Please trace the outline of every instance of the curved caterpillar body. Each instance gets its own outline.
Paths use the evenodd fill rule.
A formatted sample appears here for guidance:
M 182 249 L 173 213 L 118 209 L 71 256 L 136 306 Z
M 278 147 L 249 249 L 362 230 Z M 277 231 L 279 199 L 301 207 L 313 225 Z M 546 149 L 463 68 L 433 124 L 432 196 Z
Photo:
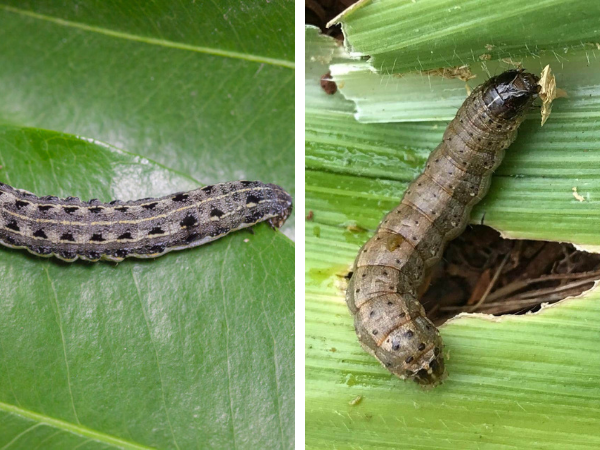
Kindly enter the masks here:
M 240 229 L 252 226 L 259 222 L 266 221 L 274 228 L 281 227 L 292 211 L 292 201 L 290 195 L 279 186 L 255 181 L 237 181 L 208 186 L 184 193 L 177 193 L 156 199 L 150 198 L 126 202 L 116 200 L 108 203 L 92 200 L 85 202 L 73 197 L 62 199 L 53 196 L 41 197 L 0 183 L 0 244 L 13 248 L 24 248 L 34 254 L 46 257 L 55 256 L 69 263 L 79 258 L 90 261 L 106 260 L 121 261 L 126 257 L 155 258 L 173 250 L 180 250 L 205 244 Z
M 356 259 L 346 295 L 347 304 L 354 317 L 356 333 L 363 348 L 374 356 L 390 371 L 401 378 L 411 378 L 423 385 L 434 386 L 442 381 L 446 374 L 442 351 L 442 341 L 438 331 L 426 315 L 417 297 L 426 286 L 427 270 L 439 261 L 447 242 L 461 234 L 467 225 L 472 207 L 483 198 L 489 187 L 492 173 L 501 162 L 505 150 L 515 138 L 517 130 L 538 93 L 538 76 L 514 70 L 502 73 L 474 89 L 447 128 L 442 141 L 430 156 L 423 173 L 409 185 L 399 206 L 386 215 L 374 235 L 361 249 Z

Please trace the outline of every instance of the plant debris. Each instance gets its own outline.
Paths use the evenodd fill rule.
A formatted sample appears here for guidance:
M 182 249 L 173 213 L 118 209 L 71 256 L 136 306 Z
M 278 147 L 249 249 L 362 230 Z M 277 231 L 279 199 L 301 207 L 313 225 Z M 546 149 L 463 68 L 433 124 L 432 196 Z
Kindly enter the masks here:
M 305 0 L 305 23 L 319 27 L 323 34 L 329 35 L 337 39 L 343 40 L 343 37 L 340 24 L 328 28 L 327 25 L 330 21 L 336 17 L 357 1 L 358 0 Z
M 577 192 L 577 187 L 573 187 L 572 189 L 573 195 L 579 202 L 584 202 L 585 200 L 586 199 Z
M 438 326 L 450 318 L 462 312 L 476 312 L 496 315 L 509 314 L 521 314 L 539 310 L 542 303 L 553 303 L 570 296 L 578 295 L 591 288 L 600 277 L 600 255 L 577 250 L 572 245 L 553 242 L 503 239 L 497 231 L 489 227 L 479 225 L 470 227 L 459 237 L 450 243 L 444 254 L 442 263 L 433 268 L 430 286 L 421 299 L 430 319 Z
M 547 120 L 551 112 L 553 99 L 557 98 L 557 93 L 555 76 L 552 73 L 549 65 L 546 65 L 541 74 L 539 84 L 541 87 L 539 95 L 542 100 L 541 117 L 542 115 L 541 124 L 543 126 Z
M 456 78 L 466 82 L 476 77 L 471 71 L 468 65 L 463 65 L 461 66 L 447 67 L 422 71 L 419 73 L 426 75 L 440 76 L 444 78 L 450 79 L 454 79 Z
M 321 77 L 320 82 L 321 87 L 326 94 L 331 95 L 335 94 L 337 91 L 337 84 L 333 80 L 331 77 L 331 72 L 329 71 Z
M 355 406 L 359 404 L 362 400 L 362 396 L 358 396 L 349 402 L 350 407 L 351 406 Z

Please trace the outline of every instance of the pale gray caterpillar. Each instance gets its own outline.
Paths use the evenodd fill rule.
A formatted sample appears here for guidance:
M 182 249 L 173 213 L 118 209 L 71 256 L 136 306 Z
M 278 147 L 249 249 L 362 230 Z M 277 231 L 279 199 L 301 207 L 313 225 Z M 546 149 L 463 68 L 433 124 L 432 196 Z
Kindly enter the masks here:
M 426 315 L 417 297 L 427 288 L 427 270 L 439 261 L 447 242 L 461 234 L 467 225 L 472 207 L 483 198 L 489 187 L 492 173 L 501 162 L 505 150 L 516 137 L 517 130 L 538 94 L 538 77 L 520 70 L 511 70 L 494 77 L 473 90 L 445 131 L 442 141 L 430 156 L 423 173 L 409 185 L 399 206 L 386 215 L 374 235 L 361 249 L 356 259 L 346 294 L 347 305 L 354 316 L 355 330 L 364 349 L 373 355 L 390 371 L 401 378 L 411 378 L 423 385 L 434 386 L 441 382 L 446 375 L 442 350 L 442 342 L 439 332 Z
M 0 183 L 0 244 L 13 248 L 24 248 L 36 255 L 49 257 L 53 255 L 65 261 L 71 262 L 79 258 L 90 261 L 106 260 L 121 261 L 126 257 L 155 258 L 173 250 L 179 250 L 198 246 L 218 239 L 234 231 L 266 221 L 274 228 L 280 228 L 292 212 L 292 200 L 290 195 L 279 186 L 255 181 L 238 181 L 212 185 L 183 193 L 177 193 L 159 198 L 149 198 L 126 202 L 116 200 L 106 204 L 96 200 L 84 202 L 74 197 L 62 199 L 52 196 L 38 197 L 31 193 Z

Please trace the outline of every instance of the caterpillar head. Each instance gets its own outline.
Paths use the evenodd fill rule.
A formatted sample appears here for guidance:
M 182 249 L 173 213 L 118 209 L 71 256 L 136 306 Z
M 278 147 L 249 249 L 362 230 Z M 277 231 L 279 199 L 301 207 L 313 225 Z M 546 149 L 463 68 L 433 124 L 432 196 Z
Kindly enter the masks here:
M 424 315 L 415 317 L 410 322 L 392 332 L 389 337 L 392 353 L 386 347 L 387 339 L 381 347 L 375 348 L 374 354 L 387 369 L 402 379 L 412 379 L 424 388 L 432 388 L 442 383 L 447 376 L 444 360 L 442 339 L 438 331 Z M 357 327 L 357 331 L 360 335 L 360 327 Z
M 421 366 L 412 376 L 418 384 L 427 389 L 432 388 L 442 383 L 447 377 L 442 349 L 442 343 L 441 338 L 436 329 L 436 335 L 434 341 L 435 347 L 421 356 Z
M 291 203 L 280 211 L 277 212 L 278 215 L 272 218 L 268 219 L 268 224 L 274 229 L 280 229 L 292 213 L 292 207 Z
M 273 228 L 276 229 L 280 228 L 284 224 L 291 214 L 293 209 L 292 200 L 291 196 L 279 186 L 272 184 L 268 184 L 269 187 L 273 189 L 273 194 L 277 201 L 273 205 L 273 210 L 271 211 L 275 216 L 268 220 L 269 225 Z
M 521 69 L 506 71 L 499 75 L 491 78 L 483 85 L 482 90 L 483 99 L 490 112 L 494 117 L 508 120 L 523 116 L 532 105 L 533 101 L 537 98 L 540 88 L 539 83 L 539 78 L 535 75 Z
M 431 361 L 429 369 L 420 369 L 414 376 L 414 380 L 420 385 L 425 388 L 432 388 L 442 383 L 447 377 L 447 373 L 445 369 L 443 357 L 439 357 Z

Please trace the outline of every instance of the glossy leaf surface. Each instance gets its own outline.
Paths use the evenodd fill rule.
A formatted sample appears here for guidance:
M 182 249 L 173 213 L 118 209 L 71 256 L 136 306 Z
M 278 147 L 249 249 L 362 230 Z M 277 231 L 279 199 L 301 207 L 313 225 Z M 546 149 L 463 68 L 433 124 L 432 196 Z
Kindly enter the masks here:
M 196 250 L 172 253 L 154 261 L 127 260 L 121 264 L 70 264 L 40 259 L 20 250 L 0 249 L 0 412 L 0 448 L 204 448 L 209 447 L 292 448 L 294 431 L 293 335 L 294 245 L 284 234 L 294 237 L 293 216 L 279 234 L 260 224 L 254 234 L 238 233 Z M 0 181 L 38 193 L 106 200 L 158 196 L 223 181 L 253 179 L 279 184 L 294 193 L 293 2 L 198 2 L 189 4 L 85 1 L 75 3 L 4 1 L 0 2 Z
M 178 6 L 165 2 L 150 5 L 89 1 L 67 6 L 50 3 L 0 2 L 0 54 L 2 58 L 0 73 L 0 122 L 59 131 L 90 137 L 147 157 L 208 183 L 245 179 L 256 179 L 277 184 L 294 193 L 294 100 L 293 33 L 293 2 L 264 3 L 256 1 L 246 5 L 209 4 Z M 289 236 L 293 236 L 293 219 L 287 227 Z M 202 22 L 214 16 L 211 28 Z M 264 25 L 259 28 L 253 27 L 256 21 Z
M 293 270 L 293 243 L 264 224 L 256 227 L 256 234 L 236 233 L 208 245 L 169 254 L 155 260 L 126 260 L 120 264 L 79 262 L 69 264 L 53 259 L 45 260 L 22 251 L 0 248 L 0 313 L 3 325 L 0 329 L 0 416 L 0 446 L 15 440 L 13 448 L 30 448 L 28 442 L 48 448 L 121 448 L 292 447 L 293 437 Z M 0 179 L 38 194 L 75 195 L 85 199 L 129 199 L 198 186 L 198 182 L 141 157 L 70 135 L 44 131 L 5 127 L 0 130 Z

